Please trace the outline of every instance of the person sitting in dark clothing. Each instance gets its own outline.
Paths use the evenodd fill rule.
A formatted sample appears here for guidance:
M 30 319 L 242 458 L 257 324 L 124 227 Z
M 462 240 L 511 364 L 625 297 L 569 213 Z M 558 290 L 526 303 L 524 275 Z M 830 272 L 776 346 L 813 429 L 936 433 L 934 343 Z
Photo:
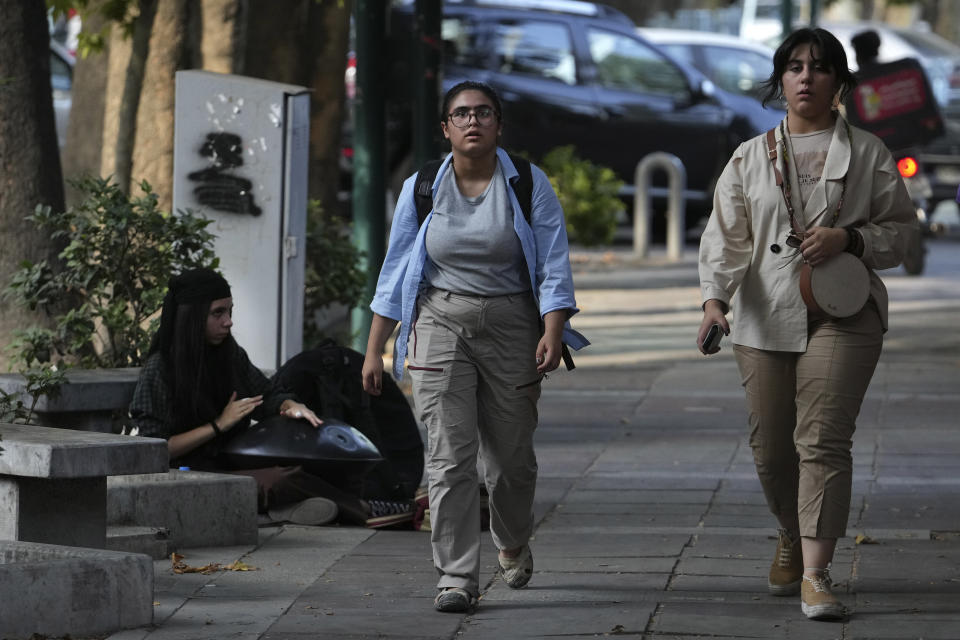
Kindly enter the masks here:
M 129 409 L 130 433 L 168 440 L 171 467 L 246 475 L 256 479 L 258 490 L 258 511 L 274 522 L 287 521 L 302 524 L 324 524 L 337 519 L 340 523 L 377 526 L 394 522 L 380 513 L 382 504 L 365 501 L 356 494 L 297 466 L 279 466 L 251 469 L 234 469 L 225 464 L 222 452 L 228 442 L 244 433 L 252 419 L 261 422 L 278 416 L 306 421 L 317 429 L 323 421 L 281 383 L 267 378 L 252 362 L 231 334 L 233 305 L 229 284 L 220 274 L 208 269 L 195 269 L 172 278 L 164 301 L 160 324 L 143 367 Z M 405 511 L 389 504 L 384 507 L 394 513 Z

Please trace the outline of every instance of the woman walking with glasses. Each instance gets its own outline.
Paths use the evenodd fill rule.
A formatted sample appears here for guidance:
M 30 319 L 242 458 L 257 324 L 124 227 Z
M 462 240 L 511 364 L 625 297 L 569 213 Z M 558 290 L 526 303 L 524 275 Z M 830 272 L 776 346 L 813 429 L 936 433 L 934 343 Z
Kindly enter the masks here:
M 846 610 L 832 594 L 828 571 L 838 538 L 845 535 L 851 497 L 852 439 L 859 410 L 879 357 L 888 316 L 886 289 L 873 269 L 889 269 L 901 263 L 909 238 L 918 231 L 913 206 L 889 152 L 879 138 L 849 125 L 835 108 L 855 84 L 841 43 L 826 30 L 805 28 L 792 33 L 776 51 L 764 101 L 782 97 L 787 103 L 787 117 L 775 130 L 746 142 L 735 151 L 716 187 L 713 212 L 700 242 L 699 270 L 704 313 L 697 340 L 702 353 L 714 353 L 719 349 L 703 342 L 714 323 L 728 334 L 727 309 L 735 311 L 734 352 L 748 401 L 751 447 L 767 503 L 780 525 L 778 544 L 768 578 L 768 591 L 775 596 L 801 594 L 802 613 L 813 619 L 841 618 Z M 864 276 L 861 303 L 839 314 L 802 289 L 806 275 L 828 272 L 844 262 Z M 844 289 L 836 308 L 845 306 L 858 292 Z
M 363 388 L 375 396 L 380 391 L 385 343 L 399 321 L 401 327 L 395 344 L 393 375 L 400 380 L 407 359 L 417 412 L 428 433 L 427 463 L 434 563 L 440 575 L 435 609 L 457 613 L 471 609 L 479 595 L 481 527 L 477 456 L 481 453 L 490 505 L 490 527 L 503 580 L 512 588 L 524 588 L 532 575 L 533 561 L 528 542 L 533 530 L 533 501 L 538 469 L 533 444 L 541 379 L 560 364 L 563 343 L 577 349 L 588 342 L 569 327 L 568 319 L 576 312 L 564 217 L 558 200 L 545 174 L 532 164 L 529 223 L 514 190 L 521 177 L 513 158 L 497 146 L 502 129 L 501 102 L 492 88 L 479 82 L 462 82 L 444 96 L 440 126 L 452 150 L 438 170 L 430 190 L 433 210 L 420 222 L 415 199 L 416 174 L 405 182 L 395 211 L 389 246 L 371 308 L 374 313 L 363 369 Z

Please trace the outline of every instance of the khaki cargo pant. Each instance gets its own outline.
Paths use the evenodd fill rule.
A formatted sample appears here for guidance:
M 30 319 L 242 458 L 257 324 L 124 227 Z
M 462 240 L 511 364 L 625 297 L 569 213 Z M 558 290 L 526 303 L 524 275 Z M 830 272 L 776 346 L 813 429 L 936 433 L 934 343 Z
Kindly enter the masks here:
M 807 537 L 839 538 L 845 536 L 852 490 L 852 439 L 861 405 L 879 358 L 882 346 L 882 325 L 876 308 L 871 300 L 862 311 L 848 318 L 810 320 L 808 348 L 804 353 L 768 351 L 735 345 L 734 350 L 746 394 L 749 413 L 750 441 L 758 474 L 769 508 L 785 530 Z
M 486 298 L 458 294 L 431 288 L 419 296 L 417 317 L 408 344 L 408 365 L 418 417 L 427 428 L 427 467 L 434 562 L 440 576 L 438 588 L 461 587 L 475 596 L 479 593 L 481 531 L 478 470 L 478 452 L 482 458 L 490 505 L 490 530 L 498 549 L 512 549 L 526 544 L 532 533 L 534 492 L 538 474 L 532 439 L 537 423 L 537 403 L 540 393 L 540 377 L 536 370 L 535 353 L 539 338 L 539 315 L 531 293 Z

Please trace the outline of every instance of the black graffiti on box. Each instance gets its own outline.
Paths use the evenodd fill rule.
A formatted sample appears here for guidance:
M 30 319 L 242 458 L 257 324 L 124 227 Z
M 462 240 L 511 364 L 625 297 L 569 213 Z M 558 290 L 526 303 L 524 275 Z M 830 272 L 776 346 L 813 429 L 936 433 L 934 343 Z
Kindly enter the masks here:
M 210 159 L 211 163 L 207 168 L 187 174 L 189 179 L 198 183 L 193 192 L 198 203 L 213 209 L 237 214 L 259 216 L 263 211 L 255 203 L 252 192 L 253 183 L 249 180 L 234 174 L 233 170 L 243 165 L 241 137 L 233 133 L 216 132 L 206 134 L 205 141 L 199 150 L 200 155 Z

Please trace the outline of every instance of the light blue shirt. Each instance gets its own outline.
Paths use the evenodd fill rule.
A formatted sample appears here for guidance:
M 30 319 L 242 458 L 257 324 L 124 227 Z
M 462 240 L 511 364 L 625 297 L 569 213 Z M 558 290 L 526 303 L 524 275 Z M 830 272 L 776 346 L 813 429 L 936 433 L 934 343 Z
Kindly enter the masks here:
M 577 313 L 564 217 L 559 201 L 547 177 L 541 169 L 531 164 L 533 188 L 531 203 L 531 224 L 527 224 L 513 189 L 507 189 L 514 214 L 513 224 L 521 245 L 535 298 L 542 316 L 552 311 L 566 310 L 569 317 Z M 429 213 L 421 227 L 418 223 L 413 191 L 417 177 L 415 173 L 404 182 L 394 214 L 388 249 L 381 270 L 375 295 L 369 307 L 374 313 L 400 322 L 400 329 L 395 343 L 393 375 L 398 381 L 402 379 L 408 340 L 415 311 L 417 297 L 423 285 L 424 266 L 427 259 L 424 237 L 433 213 Z M 576 351 L 590 342 L 571 328 L 567 320 L 563 333 L 563 342 Z M 507 183 L 518 178 L 518 172 L 506 152 L 498 147 L 497 152 Z M 452 153 L 441 164 L 432 187 L 434 198 L 441 180 L 452 159 Z

